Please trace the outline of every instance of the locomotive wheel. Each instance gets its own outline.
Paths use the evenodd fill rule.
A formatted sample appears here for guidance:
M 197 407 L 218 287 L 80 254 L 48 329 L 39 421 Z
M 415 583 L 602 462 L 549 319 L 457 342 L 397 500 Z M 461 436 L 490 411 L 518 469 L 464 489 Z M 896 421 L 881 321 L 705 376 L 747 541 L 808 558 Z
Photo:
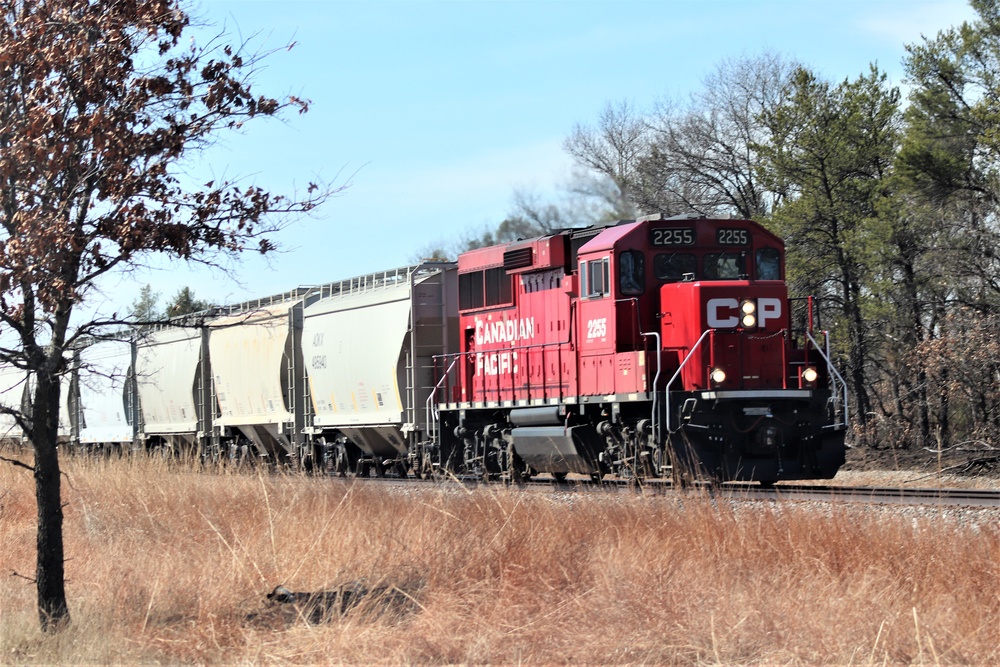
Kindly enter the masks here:
M 677 466 L 673 466 L 671 472 L 671 484 L 674 489 L 689 489 L 693 484 L 693 477 L 688 473 L 679 469 Z
M 507 462 L 510 475 L 510 480 L 517 485 L 522 485 L 531 478 L 531 471 L 529 467 L 525 465 L 523 461 L 517 454 L 514 449 L 513 444 L 509 444 L 507 451 Z
M 647 450 L 647 456 L 643 457 L 643 470 L 647 478 L 660 477 L 662 474 L 661 468 L 662 464 L 662 449 L 658 448 L 651 448 Z

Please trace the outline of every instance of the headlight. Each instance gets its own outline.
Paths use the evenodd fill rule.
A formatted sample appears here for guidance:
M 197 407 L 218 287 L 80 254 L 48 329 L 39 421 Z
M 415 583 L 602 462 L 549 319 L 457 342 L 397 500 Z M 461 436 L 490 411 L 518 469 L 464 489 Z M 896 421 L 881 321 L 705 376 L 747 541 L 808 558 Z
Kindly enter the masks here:
M 803 380 L 808 383 L 814 383 L 818 377 L 818 373 L 816 369 L 812 367 L 808 367 L 803 370 L 802 375 Z
M 714 368 L 710 373 L 710 378 L 714 384 L 721 384 L 725 381 L 726 377 L 725 371 L 720 368 Z
M 756 313 L 757 307 L 756 302 L 752 300 L 745 300 L 741 302 L 740 309 L 742 314 L 741 317 L 741 323 L 744 328 L 754 328 L 757 323 Z

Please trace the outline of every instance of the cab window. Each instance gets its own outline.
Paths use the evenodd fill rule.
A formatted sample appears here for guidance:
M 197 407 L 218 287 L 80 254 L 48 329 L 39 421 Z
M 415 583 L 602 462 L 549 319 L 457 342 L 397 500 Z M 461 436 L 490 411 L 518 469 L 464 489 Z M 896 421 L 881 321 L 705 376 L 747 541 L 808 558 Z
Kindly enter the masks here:
M 609 273 L 609 258 L 603 258 L 598 260 L 582 261 L 580 265 L 581 283 L 583 286 L 583 296 L 586 298 L 598 298 L 606 296 L 610 293 Z
M 696 272 L 696 255 L 685 253 L 659 253 L 654 258 L 654 274 L 657 280 L 663 282 L 675 282 L 694 279 Z
M 755 254 L 755 263 L 756 269 L 755 276 L 757 280 L 780 280 L 780 253 L 776 248 L 770 247 L 765 247 L 757 250 Z
M 740 278 L 746 274 L 742 253 L 709 253 L 704 256 L 704 278 L 707 280 L 732 280 Z
M 618 271 L 619 293 L 626 296 L 634 296 L 641 295 L 644 291 L 645 280 L 644 267 L 644 255 L 638 251 L 624 251 L 619 254 Z

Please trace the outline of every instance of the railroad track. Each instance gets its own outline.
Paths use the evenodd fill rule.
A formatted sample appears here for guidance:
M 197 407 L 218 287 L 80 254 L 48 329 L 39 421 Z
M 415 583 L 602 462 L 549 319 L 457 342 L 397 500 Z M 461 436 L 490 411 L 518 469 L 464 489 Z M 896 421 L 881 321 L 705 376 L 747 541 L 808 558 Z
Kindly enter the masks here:
M 668 480 L 657 479 L 645 480 L 639 485 L 630 480 L 609 478 L 596 482 L 584 478 L 557 482 L 548 478 L 534 478 L 519 485 L 523 488 L 538 492 L 622 492 L 637 491 L 666 494 L 682 492 L 697 493 L 737 500 L 769 500 L 839 502 L 909 505 L 948 506 L 984 508 L 1000 508 L 1000 490 L 941 488 L 908 488 L 789 484 L 779 484 L 768 489 L 752 483 L 698 484 L 678 492 Z M 430 485 L 443 483 L 438 481 L 391 478 L 370 478 L 363 481 L 389 484 L 420 483 Z M 505 482 L 487 483 L 473 477 L 451 478 L 451 483 L 460 483 L 467 487 L 483 486 L 488 488 Z
M 922 505 L 946 505 L 976 507 L 1000 507 L 1000 490 L 937 488 L 860 487 L 848 486 L 783 484 L 767 488 L 754 484 L 729 483 L 718 485 L 696 485 L 695 490 L 710 494 L 736 499 L 746 498 L 783 500 Z M 674 491 L 669 481 L 654 480 L 652 484 L 645 482 L 644 486 L 660 489 L 664 491 Z M 614 480 L 609 483 L 628 486 L 628 482 Z M 602 482 L 605 486 L 610 482 Z
M 717 485 L 696 485 L 693 490 L 732 499 L 766 499 L 796 501 L 813 501 L 889 504 L 973 507 L 982 508 L 1000 508 L 1000 490 L 944 488 L 917 488 L 782 484 L 767 489 L 756 484 L 736 483 Z M 654 480 L 645 482 L 643 486 L 664 491 L 675 491 L 669 481 Z M 600 484 L 628 485 L 627 481 L 612 480 Z
M 855 487 L 796 485 L 774 487 L 768 491 L 774 492 L 775 497 L 788 500 L 814 500 L 818 498 L 833 501 L 857 502 L 887 504 L 934 505 L 947 505 L 971 507 L 993 507 L 1000 508 L 1000 491 L 993 490 L 943 488 Z

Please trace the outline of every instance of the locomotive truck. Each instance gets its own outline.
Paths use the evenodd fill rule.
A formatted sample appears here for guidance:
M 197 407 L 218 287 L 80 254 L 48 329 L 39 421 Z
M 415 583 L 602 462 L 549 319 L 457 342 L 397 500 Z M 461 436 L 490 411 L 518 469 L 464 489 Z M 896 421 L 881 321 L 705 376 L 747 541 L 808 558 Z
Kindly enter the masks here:
M 463 474 L 517 480 L 544 473 L 560 480 L 570 475 L 650 478 L 774 481 L 833 477 L 844 460 L 847 419 L 847 387 L 831 362 L 828 336 L 816 328 L 814 301 L 787 296 L 784 243 L 755 221 L 655 216 L 576 229 L 465 252 L 455 263 L 431 262 L 293 291 L 177 319 L 118 341 L 101 340 L 77 350 L 64 388 L 65 441 L 70 446 L 142 448 L 229 458 L 243 455 L 343 474 Z M 20 405 L 26 385 L 12 369 L 0 369 L 0 404 Z

